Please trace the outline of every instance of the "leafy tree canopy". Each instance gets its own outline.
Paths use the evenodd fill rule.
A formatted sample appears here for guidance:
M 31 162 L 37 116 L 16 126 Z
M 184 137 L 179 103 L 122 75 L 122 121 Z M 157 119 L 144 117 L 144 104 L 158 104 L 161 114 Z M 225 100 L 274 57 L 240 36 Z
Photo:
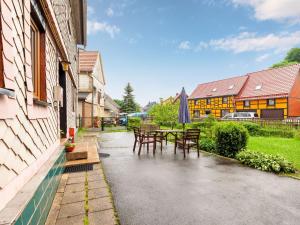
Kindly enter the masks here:
M 151 107 L 149 111 L 149 115 L 152 116 L 153 116 L 154 122 L 160 125 L 172 126 L 172 127 L 177 124 L 178 120 L 178 117 L 179 103 L 174 104 L 170 103 L 165 103 L 167 104 L 156 104 Z
M 284 60 L 280 62 L 276 63 L 272 65 L 272 68 L 276 68 L 286 66 L 295 64 L 300 63 L 300 48 L 292 48 L 287 54 Z

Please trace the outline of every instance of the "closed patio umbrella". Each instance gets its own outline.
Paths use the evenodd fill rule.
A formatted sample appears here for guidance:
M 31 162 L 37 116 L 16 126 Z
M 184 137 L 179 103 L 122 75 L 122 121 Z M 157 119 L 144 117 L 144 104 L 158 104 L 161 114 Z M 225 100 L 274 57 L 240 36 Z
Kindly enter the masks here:
M 185 124 L 191 122 L 189 113 L 188 104 L 187 96 L 184 88 L 183 87 L 180 96 L 180 104 L 179 111 L 178 122 L 183 124 L 183 131 L 185 128 Z

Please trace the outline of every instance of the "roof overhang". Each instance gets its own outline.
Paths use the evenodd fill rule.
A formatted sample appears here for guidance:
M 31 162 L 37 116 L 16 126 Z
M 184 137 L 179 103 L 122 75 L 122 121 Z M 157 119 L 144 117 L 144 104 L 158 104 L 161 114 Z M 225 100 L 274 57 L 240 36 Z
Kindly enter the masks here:
M 74 24 L 76 31 L 76 36 L 77 44 L 86 46 L 87 40 L 87 1 L 85 0 L 72 0 L 70 2 L 73 13 L 72 13 Z

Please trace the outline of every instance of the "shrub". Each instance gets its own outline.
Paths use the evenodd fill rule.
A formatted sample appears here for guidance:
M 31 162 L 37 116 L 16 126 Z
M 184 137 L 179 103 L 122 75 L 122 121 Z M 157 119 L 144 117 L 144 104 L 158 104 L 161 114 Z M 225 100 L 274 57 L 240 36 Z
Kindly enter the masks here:
M 258 152 L 247 151 L 243 151 L 239 153 L 238 153 L 236 157 L 236 158 L 244 164 L 257 169 L 264 171 L 272 172 L 277 173 L 283 172 L 284 173 L 294 173 L 295 169 L 293 165 L 288 161 L 282 157 L 278 155 L 270 155 Z
M 128 120 L 128 125 L 127 129 L 130 130 L 131 130 L 135 127 L 140 127 L 141 123 L 141 118 L 137 117 L 129 117 Z
M 295 134 L 294 130 L 277 129 L 267 128 L 261 128 L 259 131 L 258 135 L 261 136 L 268 136 L 279 137 L 288 138 L 292 138 L 296 135 Z
M 199 144 L 200 149 L 208 152 L 215 152 L 216 147 L 215 146 L 215 141 L 212 139 L 206 138 L 202 138 L 204 139 L 200 139 Z
M 215 131 L 216 145 L 216 151 L 221 155 L 229 157 L 235 157 L 235 156 L 238 152 L 246 147 L 248 139 L 248 133 L 247 129 L 243 126 L 237 123 L 231 122 L 223 122 L 225 123 L 220 123 L 216 125 Z
M 248 131 L 250 135 L 254 136 L 258 136 L 260 132 L 261 127 L 259 126 L 261 125 L 251 122 L 242 122 L 242 124 Z

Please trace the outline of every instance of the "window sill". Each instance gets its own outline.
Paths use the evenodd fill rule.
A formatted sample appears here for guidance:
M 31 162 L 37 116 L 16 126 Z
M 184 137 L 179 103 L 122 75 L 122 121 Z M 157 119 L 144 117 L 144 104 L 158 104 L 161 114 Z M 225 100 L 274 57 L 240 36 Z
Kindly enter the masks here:
M 15 92 L 13 90 L 4 88 L 0 88 L 0 95 L 5 95 L 11 98 L 14 98 L 15 96 Z
M 46 106 L 44 107 L 51 106 L 51 103 L 45 102 L 47 101 L 40 100 L 36 98 L 33 98 L 33 102 L 35 105 Z

